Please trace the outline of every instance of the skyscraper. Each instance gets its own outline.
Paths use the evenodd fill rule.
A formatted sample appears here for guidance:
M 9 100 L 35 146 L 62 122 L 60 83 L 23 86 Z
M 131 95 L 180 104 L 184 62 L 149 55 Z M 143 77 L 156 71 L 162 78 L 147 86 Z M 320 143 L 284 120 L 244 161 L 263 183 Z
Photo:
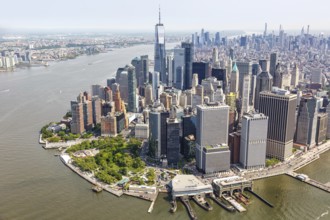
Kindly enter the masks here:
M 167 130 L 166 134 L 167 136 L 167 147 L 166 152 L 168 164 L 176 164 L 179 162 L 180 156 L 180 144 L 181 146 L 180 139 L 180 123 L 176 117 L 175 110 L 174 106 L 171 110 L 170 116 L 167 120 L 166 124 Z
M 242 125 L 240 147 L 240 162 L 244 169 L 254 168 L 259 168 L 265 166 L 266 155 L 267 135 L 268 121 L 268 117 L 263 114 L 259 113 L 250 113 L 248 114 L 244 114 L 242 118 Z
M 255 92 L 255 99 L 254 106 L 257 111 L 259 108 L 259 96 L 260 92 L 265 91 L 271 91 L 272 89 L 273 82 L 273 78 L 269 72 L 267 71 L 263 71 L 257 75 L 257 80 Z
M 182 48 L 175 48 L 174 51 L 174 71 L 173 77 L 168 77 L 171 79 L 173 78 L 173 84 L 175 88 L 182 90 L 184 89 L 184 87 L 185 81 L 184 83 L 185 77 L 185 50 Z
M 168 80 L 168 86 L 171 87 L 173 86 L 174 80 L 174 54 L 172 53 L 170 53 L 166 55 L 166 68 Z
M 269 117 L 268 126 L 267 145 L 267 149 L 266 153 L 268 157 L 274 157 L 282 161 L 289 157 L 292 153 L 293 140 L 295 128 L 295 115 L 296 111 L 297 95 L 288 93 L 288 91 L 275 88 L 272 92 L 268 91 L 264 91 L 260 93 L 259 112 Z
M 149 59 L 148 55 L 142 55 L 141 58 L 141 70 L 142 74 L 141 74 L 143 78 L 143 82 L 146 83 L 144 82 L 148 82 L 149 66 Z M 140 86 L 143 84 L 139 85 Z
M 230 163 L 230 152 L 228 146 L 228 126 L 229 106 L 213 103 L 205 105 L 198 105 L 197 108 L 196 138 L 196 163 L 197 167 L 207 173 L 221 171 L 229 169 Z
M 76 134 L 80 134 L 84 132 L 85 131 L 84 126 L 83 106 L 84 105 L 80 102 L 75 101 L 71 101 L 71 111 L 72 115 L 71 128 L 71 133 Z
M 156 23 L 155 30 L 155 42 L 154 61 L 154 71 L 159 72 L 160 77 L 160 81 L 161 81 L 165 84 L 167 84 L 166 69 L 166 61 L 165 42 L 165 31 L 164 26 L 161 22 L 161 18 L 160 9 L 159 10 L 159 21 L 157 25 Z
M 135 70 L 134 66 L 130 65 L 128 67 L 127 65 L 128 79 L 128 109 L 126 109 L 130 112 L 136 112 L 137 108 L 137 105 L 136 100 L 137 100 L 136 95 L 136 89 L 137 87 Z
M 93 121 L 94 125 L 96 125 L 100 123 L 101 121 L 101 99 L 99 97 L 95 96 L 93 98 L 92 96 L 92 101 L 93 117 Z
M 181 47 L 184 48 L 185 60 L 185 70 L 184 76 L 185 74 L 184 82 L 185 80 L 184 86 L 184 90 L 189 89 L 191 88 L 192 78 L 192 67 L 194 59 L 194 48 L 192 43 L 182 42 Z
M 296 143 L 301 144 L 308 147 L 309 148 L 311 148 L 315 146 L 317 121 L 318 112 L 317 99 L 311 95 L 306 95 L 302 97 L 301 97 L 298 111 L 297 120 L 297 122 L 295 140 Z
M 292 71 L 291 78 L 291 86 L 295 87 L 294 88 L 298 85 L 299 81 L 299 69 L 296 63 L 295 63 Z
M 197 73 L 198 75 L 198 84 L 201 84 L 202 80 L 208 77 L 209 75 L 209 63 L 207 62 L 200 61 L 202 62 L 193 62 L 193 73 Z
M 278 62 L 278 57 L 277 53 L 271 53 L 270 58 L 270 62 L 269 71 L 273 78 L 274 78 L 276 69 L 276 66 Z
M 149 83 L 147 86 L 146 84 L 145 91 L 145 104 L 147 105 L 151 105 L 153 102 L 153 89 L 151 85 Z
M 159 79 L 160 81 L 160 76 L 159 72 L 153 72 L 152 75 L 152 85 L 153 93 L 152 91 L 153 97 L 153 99 L 156 100 L 158 99 L 160 94 L 158 94 L 158 89 L 160 84 Z
M 231 93 L 235 93 L 237 96 L 239 89 L 239 71 L 235 62 L 234 65 L 232 69 L 231 75 L 230 86 L 230 91 Z

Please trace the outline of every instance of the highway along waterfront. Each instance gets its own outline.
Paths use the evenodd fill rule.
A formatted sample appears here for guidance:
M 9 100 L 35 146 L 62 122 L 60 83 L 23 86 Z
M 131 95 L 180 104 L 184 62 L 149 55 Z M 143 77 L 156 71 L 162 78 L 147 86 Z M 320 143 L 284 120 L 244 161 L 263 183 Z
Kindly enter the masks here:
M 182 203 L 178 201 L 175 215 L 169 212 L 171 207 L 168 194 L 160 193 L 151 214 L 147 212 L 151 203 L 128 196 L 117 197 L 105 192 L 97 194 L 93 193 L 90 184 L 66 167 L 54 154 L 59 152 L 54 150 L 44 150 L 38 143 L 39 129 L 50 121 L 58 121 L 69 108 L 69 101 L 75 99 L 78 93 L 84 90 L 90 90 L 90 85 L 100 83 L 105 85 L 106 79 L 112 77 L 117 68 L 129 63 L 134 57 L 146 54 L 153 58 L 154 45 L 141 45 L 128 48 L 117 49 L 113 51 L 92 56 L 81 56 L 76 59 L 63 62 L 52 63 L 47 67 L 36 67 L 16 70 L 16 72 L 0 73 L 0 92 L 0 107 L 0 219 L 82 219 L 114 219 L 118 220 L 137 219 L 190 219 Z M 260 220 L 269 219 L 273 220 L 290 219 L 330 219 L 330 197 L 328 193 L 286 175 L 282 175 L 254 181 L 253 191 L 274 205 L 273 209 L 252 195 L 246 212 L 238 213 L 231 213 L 222 208 L 212 200 L 207 199 L 213 208 L 210 212 L 206 211 L 193 202 L 190 203 L 199 219 L 247 219 Z M 330 182 L 330 151 L 321 155 L 320 159 L 295 172 L 304 173 L 314 180 L 324 183 Z M 166 48 L 173 48 L 174 44 L 168 44 Z

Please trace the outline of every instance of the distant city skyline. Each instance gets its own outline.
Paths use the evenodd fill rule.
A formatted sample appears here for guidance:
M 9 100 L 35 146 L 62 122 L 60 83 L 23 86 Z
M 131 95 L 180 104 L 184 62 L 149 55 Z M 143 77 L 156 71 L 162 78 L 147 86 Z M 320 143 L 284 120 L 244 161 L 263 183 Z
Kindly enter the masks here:
M 210 1 L 182 0 L 178 1 L 170 0 L 165 1 L 161 0 L 156 1 L 146 0 L 134 1 L 124 0 L 113 2 L 109 2 L 102 0 L 94 0 L 93 4 L 81 1 L 69 1 L 59 0 L 55 2 L 47 2 L 39 0 L 35 0 L 25 1 L 20 0 L 16 1 L 7 1 L 1 5 L 5 8 L 0 15 L 0 30 L 62 30 L 66 31 L 81 30 L 87 30 L 104 31 L 108 30 L 127 31 L 137 31 L 154 32 L 154 24 L 158 22 L 158 7 L 161 5 L 162 21 L 166 26 L 166 31 L 196 31 L 201 28 L 209 30 L 231 30 L 262 31 L 266 22 L 268 23 L 268 32 L 278 32 L 281 23 L 284 30 L 300 30 L 304 26 L 306 31 L 307 25 L 310 25 L 311 32 L 319 30 L 330 30 L 330 16 L 326 16 L 330 3 L 325 0 L 316 0 L 312 2 L 305 0 L 293 0 L 289 1 L 279 0 L 270 0 L 266 3 L 260 0 L 254 0 L 238 2 L 236 1 L 230 1 L 222 2 L 214 0 Z

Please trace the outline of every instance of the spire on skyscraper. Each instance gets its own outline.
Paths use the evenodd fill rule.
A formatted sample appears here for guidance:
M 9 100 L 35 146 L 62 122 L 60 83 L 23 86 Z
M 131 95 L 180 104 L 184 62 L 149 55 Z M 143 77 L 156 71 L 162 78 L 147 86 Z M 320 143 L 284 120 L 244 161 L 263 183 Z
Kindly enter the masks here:
M 161 13 L 160 4 L 159 7 L 159 24 L 161 24 Z

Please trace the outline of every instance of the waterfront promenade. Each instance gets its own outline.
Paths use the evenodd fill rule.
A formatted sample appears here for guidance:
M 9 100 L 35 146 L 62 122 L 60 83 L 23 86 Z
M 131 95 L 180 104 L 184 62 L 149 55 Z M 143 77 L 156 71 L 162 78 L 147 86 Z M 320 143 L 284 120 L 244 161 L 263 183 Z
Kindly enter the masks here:
M 330 148 L 330 143 L 328 142 L 325 143 L 310 150 L 306 152 L 300 152 L 293 155 L 287 160 L 269 168 L 255 170 L 249 171 L 244 171 L 239 175 L 247 179 L 251 180 L 255 180 L 284 174 L 291 174 L 295 171 L 305 166 L 318 159 L 319 159 L 320 155 L 321 154 L 329 150 Z

